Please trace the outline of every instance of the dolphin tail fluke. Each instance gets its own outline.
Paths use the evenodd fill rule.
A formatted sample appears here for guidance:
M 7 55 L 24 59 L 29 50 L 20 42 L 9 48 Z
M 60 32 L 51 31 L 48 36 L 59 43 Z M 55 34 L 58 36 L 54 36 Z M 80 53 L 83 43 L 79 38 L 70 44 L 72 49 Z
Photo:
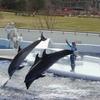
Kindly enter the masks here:
M 43 31 L 41 34 L 41 41 L 43 41 L 47 40 L 43 35 Z

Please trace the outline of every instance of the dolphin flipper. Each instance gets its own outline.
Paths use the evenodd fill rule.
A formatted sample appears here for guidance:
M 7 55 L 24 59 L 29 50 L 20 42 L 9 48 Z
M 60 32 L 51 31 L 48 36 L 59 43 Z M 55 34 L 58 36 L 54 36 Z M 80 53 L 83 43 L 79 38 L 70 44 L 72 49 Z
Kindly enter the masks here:
M 19 45 L 18 52 L 22 50 L 20 46 Z
M 17 68 L 19 69 L 16 70 L 20 70 L 25 67 L 24 65 Z

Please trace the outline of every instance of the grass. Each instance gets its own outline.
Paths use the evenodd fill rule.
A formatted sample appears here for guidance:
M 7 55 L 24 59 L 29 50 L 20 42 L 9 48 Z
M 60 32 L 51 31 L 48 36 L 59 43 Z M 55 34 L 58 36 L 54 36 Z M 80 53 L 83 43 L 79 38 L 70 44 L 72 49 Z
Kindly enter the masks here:
M 53 28 L 54 28 L 54 30 L 70 31 L 74 31 L 89 32 L 100 32 L 100 19 L 98 18 L 86 18 L 70 17 L 62 17 L 58 16 L 60 17 L 57 16 L 56 18 L 56 22 Z M 19 28 L 23 28 L 36 29 L 40 29 L 41 27 L 40 22 L 36 19 L 38 18 L 40 19 L 43 26 L 42 28 L 47 29 L 45 23 L 44 17 L 42 16 L 36 15 L 35 17 L 31 16 L 29 17 L 19 16 L 15 15 L 15 13 L 6 12 L 2 12 L 4 18 L 0 20 L 0 27 L 5 27 L 7 23 L 11 22 L 15 22 L 15 27 Z

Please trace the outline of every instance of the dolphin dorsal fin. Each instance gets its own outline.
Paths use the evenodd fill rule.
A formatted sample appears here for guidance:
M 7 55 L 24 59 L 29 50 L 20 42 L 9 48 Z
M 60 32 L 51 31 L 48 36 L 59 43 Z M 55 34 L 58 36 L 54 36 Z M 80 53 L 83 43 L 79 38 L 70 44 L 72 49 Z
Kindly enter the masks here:
M 33 67 L 41 58 L 40 59 L 39 54 L 37 54 L 35 58 L 34 65 L 33 63 L 32 67 L 28 70 L 31 71 Z
M 46 50 L 45 48 L 42 54 L 42 59 L 46 57 L 48 54 L 46 54 Z
M 35 58 L 34 65 L 41 59 L 39 56 L 39 54 L 37 54 Z

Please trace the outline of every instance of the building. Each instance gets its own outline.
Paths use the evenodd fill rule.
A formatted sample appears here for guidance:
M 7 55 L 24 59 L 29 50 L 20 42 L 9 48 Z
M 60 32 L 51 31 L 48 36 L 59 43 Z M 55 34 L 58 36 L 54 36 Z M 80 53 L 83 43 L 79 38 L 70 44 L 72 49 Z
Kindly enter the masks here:
M 66 8 L 67 7 L 69 9 L 74 9 L 83 10 L 87 11 L 93 9 L 100 10 L 100 0 L 61 0 L 61 5 L 64 9 L 64 6 Z

